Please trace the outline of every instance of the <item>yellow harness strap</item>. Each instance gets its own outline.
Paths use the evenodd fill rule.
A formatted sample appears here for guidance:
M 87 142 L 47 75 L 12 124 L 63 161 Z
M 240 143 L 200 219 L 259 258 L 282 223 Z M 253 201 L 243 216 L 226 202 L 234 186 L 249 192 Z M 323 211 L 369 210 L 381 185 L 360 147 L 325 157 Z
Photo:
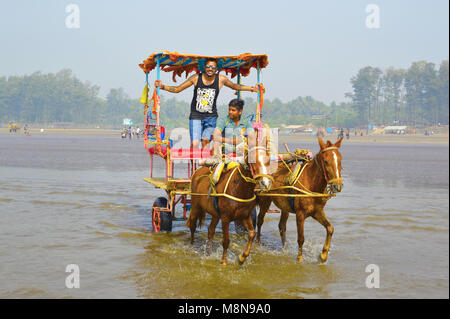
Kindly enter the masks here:
M 204 196 L 225 197 L 233 200 L 239 202 L 250 202 L 256 199 L 256 195 L 253 195 L 251 198 L 247 199 L 243 199 L 227 194 L 226 193 L 228 186 L 232 176 L 235 174 L 236 170 L 238 170 L 241 176 L 245 181 L 250 182 L 251 182 L 251 179 L 247 177 L 243 176 L 242 172 L 240 170 L 240 164 L 236 163 L 230 163 L 227 165 L 232 164 L 233 164 L 229 169 L 233 168 L 233 172 L 230 175 L 228 179 L 225 187 L 223 193 L 217 193 L 215 189 L 215 184 L 212 183 L 211 176 L 213 174 L 207 175 L 202 175 L 201 177 L 205 176 L 209 176 L 210 182 L 211 184 L 210 193 L 208 194 L 192 193 L 191 191 L 190 195 Z

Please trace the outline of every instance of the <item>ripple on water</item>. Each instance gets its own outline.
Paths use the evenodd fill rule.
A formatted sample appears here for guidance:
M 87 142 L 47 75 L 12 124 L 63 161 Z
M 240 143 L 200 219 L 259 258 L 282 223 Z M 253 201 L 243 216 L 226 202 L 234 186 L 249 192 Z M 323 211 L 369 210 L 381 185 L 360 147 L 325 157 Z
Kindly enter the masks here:
M 48 298 L 48 294 L 45 290 L 34 288 L 28 287 L 25 287 L 10 291 L 9 291 L 1 298 L 12 298 L 10 297 L 18 298 L 16 297 L 23 298 Z
M 126 206 L 124 206 L 121 204 L 110 202 L 101 202 L 103 203 L 99 203 L 97 207 L 102 210 L 121 210 L 130 211 L 134 211 L 135 209 L 134 207 Z
M 379 227 L 397 230 L 419 230 L 435 232 L 448 232 L 449 230 L 448 228 L 444 228 L 428 226 L 407 225 L 400 225 L 384 224 L 368 223 L 364 223 L 363 226 L 368 227 Z
M 31 203 L 34 204 L 49 206 L 61 205 L 68 206 L 73 206 L 76 208 L 81 208 L 86 207 L 86 205 L 79 203 L 74 202 L 58 201 L 52 201 L 36 200 L 32 200 Z

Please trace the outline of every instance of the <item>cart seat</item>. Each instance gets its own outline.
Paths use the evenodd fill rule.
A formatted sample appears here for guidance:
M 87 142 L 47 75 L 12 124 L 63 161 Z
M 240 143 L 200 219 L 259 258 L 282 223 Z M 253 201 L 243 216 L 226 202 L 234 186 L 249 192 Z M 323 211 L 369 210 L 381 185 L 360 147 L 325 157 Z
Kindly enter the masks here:
M 211 156 L 211 152 L 213 152 L 209 149 L 193 149 L 187 148 L 189 149 L 177 148 L 172 148 L 171 151 L 171 158 L 174 159 L 203 159 L 210 158 Z

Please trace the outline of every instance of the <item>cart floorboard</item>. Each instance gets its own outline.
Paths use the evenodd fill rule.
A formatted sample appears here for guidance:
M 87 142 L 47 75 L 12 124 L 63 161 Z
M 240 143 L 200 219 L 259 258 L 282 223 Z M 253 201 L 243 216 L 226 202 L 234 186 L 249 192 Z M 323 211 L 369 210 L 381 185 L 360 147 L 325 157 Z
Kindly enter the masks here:
M 170 178 L 168 179 L 166 184 L 166 178 L 164 177 L 155 177 L 151 178 L 143 178 L 144 181 L 149 183 L 153 185 L 158 188 L 171 191 L 171 190 L 182 191 L 186 191 L 190 190 L 190 180 L 186 179 L 178 178 L 180 179 L 174 178 L 175 179 Z

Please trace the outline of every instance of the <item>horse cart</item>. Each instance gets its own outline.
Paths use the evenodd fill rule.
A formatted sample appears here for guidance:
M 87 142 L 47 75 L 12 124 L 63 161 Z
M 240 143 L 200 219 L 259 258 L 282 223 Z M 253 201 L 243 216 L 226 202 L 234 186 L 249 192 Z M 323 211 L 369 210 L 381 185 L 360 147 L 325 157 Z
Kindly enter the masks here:
M 164 51 L 151 54 L 140 66 L 146 75 L 146 84 L 141 100 L 145 107 L 144 112 L 145 120 L 144 145 L 150 156 L 150 176 L 142 179 L 159 189 L 165 190 L 166 196 L 155 199 L 152 209 L 152 227 L 155 232 L 171 231 L 173 220 L 186 220 L 191 232 L 191 244 L 195 230 L 195 223 L 200 215 L 200 226 L 202 220 L 200 210 L 211 214 L 211 210 L 216 211 L 208 230 L 208 238 L 210 245 L 218 219 L 217 215 L 222 219 L 222 227 L 225 227 L 223 264 L 226 264 L 226 249 L 228 245 L 228 222 L 234 221 L 236 230 L 240 229 L 236 222 L 242 222 L 248 232 L 249 238 L 246 251 L 239 255 L 239 263 L 243 263 L 250 252 L 251 243 L 255 235 L 253 225 L 257 225 L 257 241 L 259 241 L 261 229 L 266 212 L 276 212 L 281 213 L 279 229 L 283 245 L 286 241 L 286 223 L 290 212 L 296 215 L 299 248 L 297 260 L 302 261 L 302 248 L 304 240 L 304 220 L 311 216 L 325 227 L 327 234 L 320 260 L 327 261 L 333 229 L 324 212 L 324 207 L 329 199 L 342 190 L 341 155 L 338 150 L 341 146 L 342 138 L 333 144 L 318 137 L 320 150 L 314 157 L 309 150 L 297 149 L 291 153 L 286 145 L 286 153 L 278 152 L 276 142 L 272 140 L 270 129 L 262 123 L 261 109 L 262 111 L 264 87 L 260 81 L 260 70 L 268 65 L 268 57 L 264 55 L 255 55 L 247 53 L 236 56 L 221 56 L 213 57 L 182 54 Z M 207 189 L 199 186 L 197 177 L 213 176 L 217 170 L 213 171 L 198 166 L 198 162 L 211 157 L 211 149 L 175 148 L 160 120 L 160 88 L 155 86 L 152 97 L 149 99 L 149 72 L 156 68 L 156 79 L 160 80 L 160 71 L 172 72 L 174 81 L 176 76 L 202 71 L 208 58 L 214 58 L 217 62 L 218 70 L 237 78 L 238 85 L 241 77 L 249 75 L 252 68 L 257 70 L 257 99 L 256 112 L 252 126 L 255 130 L 256 140 L 250 148 L 250 135 L 246 144 L 244 162 L 235 159 L 235 168 L 228 171 L 229 179 L 217 180 L 225 186 L 220 194 L 215 192 L 213 184 Z M 217 203 L 207 209 L 201 204 L 214 202 L 220 196 L 225 197 L 239 207 L 247 206 L 246 216 L 239 219 L 228 210 L 218 209 Z M 238 170 L 234 177 L 251 186 L 239 188 L 244 191 L 251 189 L 251 197 L 243 198 L 230 195 L 231 187 L 227 189 L 232 175 Z M 176 177 L 174 173 L 175 161 L 187 161 L 187 169 L 184 177 Z M 154 158 L 161 158 L 164 162 L 165 176 L 154 176 Z M 276 169 L 272 172 L 266 169 L 266 158 L 276 161 Z M 183 206 L 182 216 L 177 218 L 175 209 L 178 204 Z M 249 154 L 256 154 L 256 162 L 248 162 Z M 247 177 L 239 170 L 246 163 Z M 282 210 L 269 210 L 271 203 Z M 256 217 L 255 205 L 259 205 L 260 211 Z M 202 188 L 202 192 L 192 190 Z
M 263 95 L 264 89 L 260 79 L 261 69 L 268 65 L 268 56 L 263 54 L 256 55 L 247 53 L 235 56 L 217 56 L 213 57 L 194 55 L 188 55 L 164 51 L 151 54 L 145 61 L 139 65 L 146 75 L 146 83 L 141 100 L 145 105 L 144 113 L 145 119 L 144 145 L 150 156 L 150 176 L 142 180 L 166 192 L 166 196 L 157 198 L 153 203 L 152 212 L 152 227 L 155 232 L 166 231 L 171 231 L 173 220 L 186 220 L 191 206 L 190 190 L 191 182 L 191 177 L 197 168 L 199 160 L 204 160 L 211 157 L 211 151 L 207 149 L 174 148 L 172 139 L 168 136 L 160 118 L 160 96 L 159 87 L 154 88 L 153 94 L 149 99 L 149 72 L 156 68 L 156 79 L 160 80 L 160 71 L 172 72 L 174 81 L 176 76 L 181 76 L 183 72 L 187 75 L 192 72 L 198 72 L 202 70 L 207 59 L 212 58 L 216 59 L 219 71 L 223 71 L 232 78 L 236 78 L 239 85 L 242 77 L 250 74 L 251 69 L 257 69 L 257 86 L 259 90 L 257 94 L 257 104 L 254 125 L 261 125 L 261 111 L 263 103 Z M 183 177 L 176 177 L 174 171 L 176 161 L 182 161 L 187 162 L 187 174 Z M 165 172 L 164 176 L 155 176 L 154 165 L 155 157 L 164 160 Z M 182 216 L 177 218 L 175 209 L 178 204 L 182 204 Z M 256 210 L 253 217 L 256 223 Z M 237 91 L 238 99 L 241 93 Z

